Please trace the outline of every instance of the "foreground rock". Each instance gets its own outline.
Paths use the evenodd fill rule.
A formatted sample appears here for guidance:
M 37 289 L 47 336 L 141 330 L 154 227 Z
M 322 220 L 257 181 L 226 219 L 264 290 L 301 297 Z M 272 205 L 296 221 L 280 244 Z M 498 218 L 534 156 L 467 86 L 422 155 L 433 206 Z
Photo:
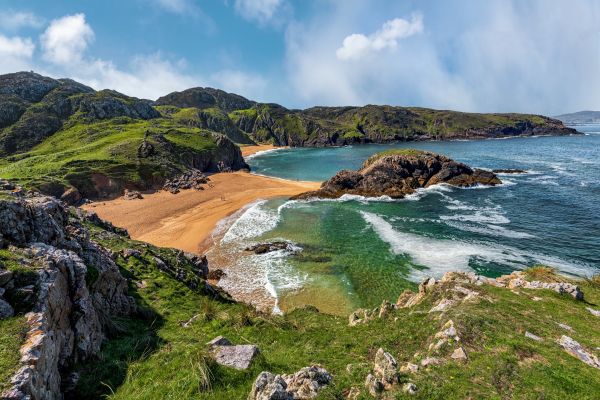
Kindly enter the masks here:
M 368 197 L 388 196 L 392 198 L 402 198 L 420 188 L 424 188 L 443 183 L 455 186 L 466 187 L 477 185 L 497 185 L 502 183 L 493 172 L 477 169 L 472 169 L 466 165 L 441 155 L 423 151 L 410 150 L 396 150 L 377 154 L 369 158 L 358 171 L 343 170 L 327 181 L 323 183 L 319 190 L 301 194 L 292 198 L 298 199 L 321 198 L 338 198 L 345 194 L 358 195 Z
M 254 345 L 234 345 L 226 338 L 222 336 L 218 336 L 210 342 L 208 344 L 215 360 L 218 364 L 240 370 L 245 370 L 249 368 L 254 359 L 258 356 L 260 352 L 258 347 Z
M 303 368 L 294 374 L 288 375 L 276 375 L 269 372 L 261 372 L 253 384 L 248 400 L 302 400 L 315 398 L 320 390 L 331 383 L 333 379 L 331 375 L 323 368 L 317 365 Z
M 586 364 L 596 368 L 600 369 L 600 360 L 598 357 L 584 349 L 579 343 L 568 336 L 563 335 L 558 342 L 564 350 L 573 356 L 579 359 Z
M 21 356 L 19 369 L 11 380 L 11 387 L 1 395 L 3 399 L 63 399 L 61 387 L 68 383 L 63 381 L 65 369 L 97 354 L 108 333 L 113 327 L 110 316 L 119 315 L 131 315 L 137 312 L 136 302 L 127 293 L 127 282 L 106 250 L 89 239 L 89 233 L 82 223 L 87 216 L 69 212 L 60 201 L 53 198 L 31 194 L 25 196 L 4 197 L 0 202 L 0 248 L 8 247 L 21 264 L 21 269 L 14 271 L 0 269 L 0 292 L 4 295 L 0 300 L 0 312 L 4 317 L 9 316 L 16 310 L 20 313 L 26 313 L 27 329 L 24 343 L 20 350 Z

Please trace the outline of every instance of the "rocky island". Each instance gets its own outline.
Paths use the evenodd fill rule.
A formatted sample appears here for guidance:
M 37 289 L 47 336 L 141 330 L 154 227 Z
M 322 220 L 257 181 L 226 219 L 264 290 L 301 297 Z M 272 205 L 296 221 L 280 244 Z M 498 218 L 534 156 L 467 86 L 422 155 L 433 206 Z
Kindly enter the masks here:
M 383 152 L 374 155 L 367 159 L 358 171 L 342 170 L 330 179 L 324 182 L 319 190 L 301 194 L 293 197 L 293 199 L 326 198 L 337 198 L 347 194 L 369 197 L 387 196 L 393 198 L 402 198 L 420 188 L 425 188 L 438 184 L 446 184 L 462 187 L 467 187 L 477 185 L 497 185 L 503 182 L 492 172 L 484 170 L 471 168 L 442 155 L 414 149 L 403 149 Z

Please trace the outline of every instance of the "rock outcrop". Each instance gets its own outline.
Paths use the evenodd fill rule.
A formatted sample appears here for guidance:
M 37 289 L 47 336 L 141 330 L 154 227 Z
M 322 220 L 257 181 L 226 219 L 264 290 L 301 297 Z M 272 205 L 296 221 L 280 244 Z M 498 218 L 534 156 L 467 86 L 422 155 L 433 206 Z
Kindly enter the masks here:
M 208 343 L 211 352 L 216 362 L 221 365 L 240 370 L 245 370 L 249 368 L 254 360 L 260 353 L 259 348 L 255 345 L 234 345 L 226 338 L 222 336 L 219 336 Z
M 180 190 L 192 189 L 201 190 L 205 189 L 203 185 L 208 183 L 210 179 L 204 174 L 200 171 L 195 169 L 190 169 L 182 174 L 173 178 L 167 180 L 164 184 L 162 188 L 163 190 L 168 191 L 174 194 L 179 193 Z
M 288 375 L 276 375 L 269 372 L 261 372 L 253 384 L 248 400 L 305 400 L 315 398 L 320 390 L 331 383 L 333 378 L 325 369 L 318 365 L 303 368 L 294 374 Z
M 57 199 L 33 194 L 25 196 L 7 195 L 5 191 L 0 204 L 0 248 L 10 247 L 11 253 L 17 257 L 22 267 L 15 271 L 0 269 L 0 287 L 3 297 L 0 302 L 6 316 L 10 314 L 6 305 L 20 313 L 26 313 L 27 329 L 25 341 L 21 349 L 20 367 L 11 380 L 11 388 L 1 395 L 3 399 L 62 399 L 62 374 L 75 364 L 97 354 L 112 325 L 110 315 L 130 315 L 137 312 L 136 302 L 127 294 L 127 282 L 107 251 L 89 239 L 89 233 L 82 223 L 86 215 L 70 213 Z
M 442 183 L 455 186 L 466 187 L 477 185 L 497 185 L 501 182 L 494 173 L 478 169 L 472 169 L 466 165 L 441 155 L 417 150 L 400 150 L 376 154 L 368 159 L 358 171 L 342 170 L 330 179 L 324 182 L 319 190 L 304 193 L 292 198 L 296 199 L 323 198 L 337 198 L 346 194 L 373 197 L 388 196 L 392 198 L 401 198 L 414 192 L 420 188 L 425 188 Z

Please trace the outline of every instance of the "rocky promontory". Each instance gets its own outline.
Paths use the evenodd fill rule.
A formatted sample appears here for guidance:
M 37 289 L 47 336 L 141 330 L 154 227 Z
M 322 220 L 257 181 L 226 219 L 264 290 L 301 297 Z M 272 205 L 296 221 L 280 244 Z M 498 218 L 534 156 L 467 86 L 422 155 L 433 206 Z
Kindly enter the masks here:
M 317 191 L 307 192 L 294 197 L 294 199 L 325 198 L 338 198 L 345 194 L 358 195 L 368 197 L 388 196 L 392 198 L 401 198 L 412 193 L 417 189 L 443 183 L 455 186 L 464 187 L 479 185 L 497 185 L 503 182 L 492 172 L 479 169 L 473 169 L 465 164 L 455 161 L 445 156 L 429 152 L 411 149 L 385 151 L 374 155 L 367 159 L 359 170 L 343 170 L 322 184 L 321 188 Z

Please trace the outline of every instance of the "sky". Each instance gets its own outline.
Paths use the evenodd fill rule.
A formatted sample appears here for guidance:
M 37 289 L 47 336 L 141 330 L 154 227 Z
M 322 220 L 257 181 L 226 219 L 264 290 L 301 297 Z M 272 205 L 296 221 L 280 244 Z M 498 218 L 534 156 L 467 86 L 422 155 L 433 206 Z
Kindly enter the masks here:
M 172 0 L 0 0 L 0 74 L 29 69 L 54 78 L 69 77 L 98 89 L 110 88 L 132 96 L 154 99 L 171 92 L 197 86 L 209 86 L 240 94 L 253 100 L 278 103 L 290 108 L 304 108 L 319 105 L 348 105 L 385 104 L 480 112 L 525 112 L 551 115 L 582 110 L 600 110 L 600 0 Z

